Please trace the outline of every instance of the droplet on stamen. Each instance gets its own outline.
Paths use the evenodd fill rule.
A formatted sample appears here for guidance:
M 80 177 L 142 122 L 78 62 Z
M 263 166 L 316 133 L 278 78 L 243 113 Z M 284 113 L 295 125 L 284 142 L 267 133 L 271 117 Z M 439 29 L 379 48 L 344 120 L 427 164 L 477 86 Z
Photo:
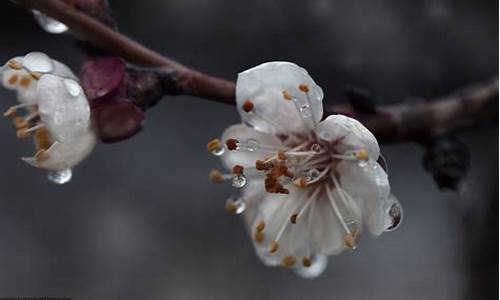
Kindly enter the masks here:
M 246 205 L 244 201 L 240 198 L 235 197 L 231 197 L 227 199 L 225 207 L 227 212 L 238 215 L 244 212 L 246 208 Z
M 219 139 L 213 139 L 207 143 L 207 148 L 209 152 L 216 156 L 220 156 L 224 154 L 225 150 L 225 149 Z
M 311 145 L 310 150 L 317 153 L 321 151 L 321 146 L 319 144 L 315 143 Z
M 310 182 L 311 181 L 316 180 L 320 174 L 320 171 L 318 169 L 314 168 L 307 170 L 304 175 L 305 175 L 306 180 Z
M 245 186 L 247 182 L 247 178 L 244 175 L 240 173 L 241 174 L 234 174 L 232 180 L 232 186 L 236 188 L 241 188 Z
M 49 171 L 47 176 L 50 181 L 56 184 L 62 185 L 70 181 L 72 177 L 72 171 L 70 168 L 58 171 Z

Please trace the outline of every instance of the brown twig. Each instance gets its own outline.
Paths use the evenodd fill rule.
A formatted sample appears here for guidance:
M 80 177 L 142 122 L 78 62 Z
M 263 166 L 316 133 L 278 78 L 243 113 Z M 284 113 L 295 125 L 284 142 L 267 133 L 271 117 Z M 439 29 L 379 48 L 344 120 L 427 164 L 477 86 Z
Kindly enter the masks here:
M 342 113 L 358 117 L 373 132 L 380 142 L 398 142 L 421 141 L 431 136 L 454 131 L 475 125 L 486 118 L 498 115 L 498 79 L 494 79 L 492 82 L 474 87 L 442 98 L 415 104 L 399 104 L 375 107 L 375 112 L 370 114 L 361 114 L 350 106 L 335 105 L 324 108 L 326 113 Z M 191 95 L 231 105 L 235 105 L 235 86 L 234 82 L 210 76 L 189 68 L 152 50 L 109 28 L 92 18 L 59 0 L 17 0 L 16 2 L 30 9 L 36 9 L 64 23 L 76 34 L 82 39 L 115 55 L 120 56 L 133 63 L 149 66 L 164 67 L 176 71 L 178 82 L 178 93 Z
M 211 76 L 189 68 L 150 49 L 115 31 L 84 13 L 77 10 L 60 0 L 16 0 L 15 2 L 29 9 L 35 9 L 64 23 L 80 38 L 98 47 L 123 58 L 130 62 L 147 66 L 165 67 L 176 71 L 178 78 L 178 90 L 182 93 L 208 99 L 219 102 L 229 104 L 234 104 L 235 86 L 233 82 Z

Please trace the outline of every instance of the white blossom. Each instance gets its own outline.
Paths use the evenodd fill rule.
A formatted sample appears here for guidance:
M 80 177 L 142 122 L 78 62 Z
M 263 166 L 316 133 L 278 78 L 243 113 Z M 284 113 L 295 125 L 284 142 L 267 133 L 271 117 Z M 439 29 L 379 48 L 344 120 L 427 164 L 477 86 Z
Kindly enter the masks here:
M 357 241 L 364 228 L 374 236 L 395 229 L 401 221 L 402 211 L 400 204 L 391 193 L 386 171 L 378 162 L 380 151 L 377 141 L 371 132 L 358 121 L 342 115 L 331 115 L 323 120 L 322 91 L 303 68 L 289 62 L 268 62 L 250 69 L 239 74 L 236 87 L 236 100 L 243 123 L 234 125 L 226 129 L 221 138 L 212 140 L 207 147 L 213 153 L 221 157 L 222 163 L 231 173 L 225 174 L 214 170 L 209 177 L 216 182 L 231 181 L 233 186 L 242 189 L 240 196 L 229 198 L 225 208 L 234 213 L 242 213 L 246 226 L 252 237 L 257 254 L 266 265 L 292 267 L 303 277 L 312 277 L 319 275 L 324 269 L 327 255 L 334 255 L 356 247 Z
M 0 71 L 2 85 L 6 88 L 17 91 L 19 104 L 12 106 L 5 112 L 4 116 L 13 118 L 18 138 L 26 138 L 33 135 L 36 148 L 36 152 L 33 156 L 21 158 L 33 166 L 52 171 L 68 171 L 86 157 L 94 147 L 96 139 L 90 123 L 90 108 L 85 94 L 76 77 L 68 67 L 40 52 L 32 52 L 22 57 L 16 57 L 8 61 Z

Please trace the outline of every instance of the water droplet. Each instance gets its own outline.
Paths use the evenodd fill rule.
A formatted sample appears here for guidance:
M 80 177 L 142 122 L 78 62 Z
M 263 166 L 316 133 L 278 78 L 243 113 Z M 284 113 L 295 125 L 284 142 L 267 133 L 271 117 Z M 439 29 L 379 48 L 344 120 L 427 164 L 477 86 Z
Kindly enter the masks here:
M 247 182 L 247 178 L 242 174 L 235 174 L 232 179 L 232 186 L 236 188 L 241 188 L 245 186 Z
M 368 160 L 367 160 L 361 159 L 363 160 L 358 160 L 358 162 L 357 163 L 359 167 L 363 168 L 367 166 L 368 166 Z
M 225 150 L 226 149 L 222 146 L 217 148 L 216 148 L 211 151 L 212 154 L 216 156 L 220 156 L 224 154 Z
M 315 143 L 311 145 L 310 150 L 317 153 L 321 151 L 321 146 L 318 144 Z
M 48 174 L 48 179 L 53 183 L 61 185 L 66 183 L 70 181 L 72 177 L 72 171 L 70 168 L 58 171 L 49 171 Z
M 236 214 L 240 214 L 244 212 L 246 208 L 246 204 L 245 203 L 241 198 L 237 197 L 231 197 L 227 199 L 226 204 L 226 209 L 229 213 Z
M 246 144 L 247 150 L 251 152 L 255 151 L 258 147 L 259 146 L 257 140 L 253 139 L 250 139 L 246 141 Z
M 304 118 L 305 117 L 308 118 L 312 116 L 312 112 L 309 104 L 301 104 L 299 108 L 300 112 Z
M 319 176 L 320 172 L 318 169 L 314 168 L 312 169 L 310 169 L 305 172 L 305 178 L 308 180 L 306 181 L 310 181 L 314 180 Z
M 389 217 L 389 221 L 386 227 L 387 232 L 396 230 L 398 228 L 402 221 L 403 215 L 403 210 L 401 204 L 395 198 L 394 201 L 390 206 L 388 211 Z
M 54 68 L 54 64 L 51 58 L 45 54 L 41 52 L 30 52 L 24 56 L 22 61 L 23 67 L 32 72 L 46 73 L 51 72 Z
M 328 260 L 327 256 L 323 255 L 313 255 L 311 259 L 311 265 L 308 267 L 303 266 L 299 268 L 295 269 L 295 273 L 301 277 L 304 278 L 313 278 L 317 277 L 323 273 L 326 268 L 328 264 Z
M 32 12 L 36 21 L 43 29 L 49 33 L 56 34 L 65 33 L 68 29 L 68 28 L 65 24 L 54 19 L 44 14 L 37 10 L 32 10 Z
M 82 90 L 80 86 L 75 80 L 69 79 L 64 79 L 63 82 L 69 94 L 75 97 L 79 95 L 81 95 L 80 94 Z

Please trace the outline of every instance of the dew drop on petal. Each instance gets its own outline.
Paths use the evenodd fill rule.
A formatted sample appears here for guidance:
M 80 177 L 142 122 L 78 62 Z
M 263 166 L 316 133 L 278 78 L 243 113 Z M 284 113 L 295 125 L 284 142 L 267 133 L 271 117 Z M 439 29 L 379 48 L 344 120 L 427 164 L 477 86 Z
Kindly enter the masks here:
M 359 167 L 363 168 L 367 166 L 368 164 L 367 160 L 361 159 L 363 160 L 358 160 L 357 164 L 358 164 Z
M 236 188 L 241 188 L 245 186 L 247 182 L 247 178 L 242 174 L 235 174 L 232 179 L 232 186 Z
M 66 183 L 70 181 L 72 177 L 72 171 L 70 168 L 58 171 L 49 171 L 48 174 L 48 179 L 53 183 L 61 185 Z
M 68 28 L 65 24 L 54 19 L 44 14 L 37 10 L 32 10 L 32 12 L 36 21 L 43 29 L 49 33 L 56 34 L 65 33 L 68 29 Z
M 64 79 L 63 82 L 69 94 L 75 97 L 79 96 L 80 95 L 82 90 L 80 86 L 75 80 L 69 79 Z
M 240 214 L 244 212 L 246 208 L 246 204 L 245 203 L 241 198 L 235 197 L 231 197 L 227 199 L 226 204 L 226 210 L 231 213 L 236 214 Z
M 299 108 L 300 112 L 304 118 L 308 118 L 312 117 L 312 111 L 309 104 L 301 104 Z
M 304 278 L 314 278 L 322 274 L 326 268 L 328 264 L 328 260 L 327 256 L 323 255 L 314 255 L 311 259 L 311 265 L 308 267 L 302 266 L 299 268 L 295 269 L 295 273 L 301 277 Z
M 258 143 L 257 140 L 253 139 L 248 139 L 246 142 L 247 150 L 251 152 L 255 151 L 258 147 Z
M 401 223 L 403 218 L 403 209 L 399 201 L 395 200 L 390 206 L 388 212 L 389 216 L 389 220 L 385 231 L 390 232 L 388 231 L 393 231 L 397 229 Z
M 54 64 L 51 58 L 45 54 L 41 52 L 30 52 L 24 56 L 22 63 L 25 68 L 30 71 L 33 72 L 47 73 L 52 71 L 54 68 Z

